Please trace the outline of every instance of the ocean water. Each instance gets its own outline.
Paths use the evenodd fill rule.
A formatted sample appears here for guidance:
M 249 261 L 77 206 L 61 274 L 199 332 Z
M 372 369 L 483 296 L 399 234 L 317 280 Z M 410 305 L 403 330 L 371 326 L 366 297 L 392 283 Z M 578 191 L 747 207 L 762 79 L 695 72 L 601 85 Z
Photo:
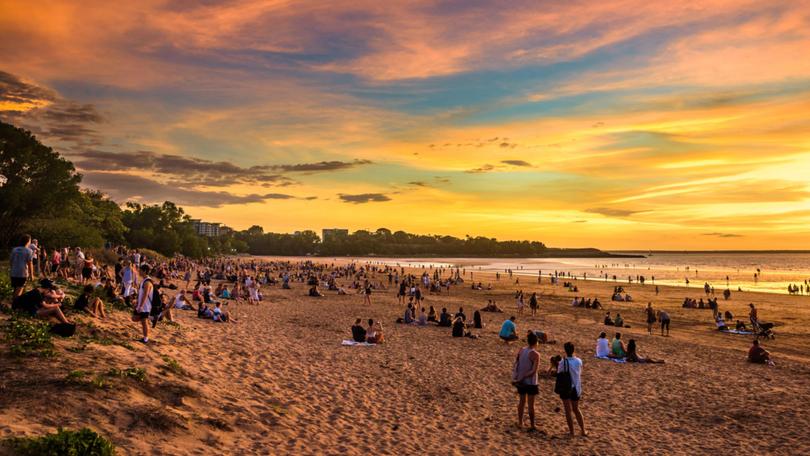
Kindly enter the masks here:
M 671 253 L 653 253 L 642 258 L 557 258 L 551 259 L 529 258 L 502 259 L 460 258 L 386 258 L 368 257 L 355 259 L 360 262 L 417 267 L 460 267 L 472 272 L 479 271 L 493 273 L 512 269 L 515 275 L 537 277 L 538 273 L 542 274 L 544 281 L 555 271 L 576 276 L 580 281 L 585 277 L 589 280 L 607 280 L 612 283 L 614 274 L 618 283 L 627 283 L 629 275 L 635 284 L 636 276 L 644 276 L 647 284 L 654 284 L 685 286 L 687 278 L 691 288 L 702 288 L 705 283 L 710 283 L 719 292 L 725 289 L 788 294 L 788 285 L 795 284 L 804 288 L 804 296 L 810 296 L 810 292 L 805 286 L 810 283 L 810 253 L 755 252 Z

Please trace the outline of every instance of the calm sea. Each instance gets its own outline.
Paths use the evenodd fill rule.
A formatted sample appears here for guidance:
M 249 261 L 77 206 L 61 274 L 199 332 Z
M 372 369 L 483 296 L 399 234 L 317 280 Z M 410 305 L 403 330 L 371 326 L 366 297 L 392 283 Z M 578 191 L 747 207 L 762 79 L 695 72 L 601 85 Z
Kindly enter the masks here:
M 356 258 L 360 262 L 417 267 L 452 267 L 459 266 L 473 272 L 478 270 L 492 273 L 512 269 L 515 275 L 536 277 L 541 272 L 544 278 L 556 271 L 574 275 L 581 279 L 586 275 L 588 280 L 604 280 L 606 273 L 610 282 L 615 274 L 617 281 L 627 283 L 629 275 L 635 281 L 637 276 L 644 276 L 649 285 L 655 277 L 655 284 L 685 286 L 688 278 L 690 287 L 701 287 L 707 282 L 719 291 L 729 287 L 733 290 L 757 291 L 788 294 L 788 285 L 795 284 L 803 287 L 805 296 L 810 293 L 805 286 L 810 283 L 810 253 L 769 253 L 765 252 L 743 253 L 652 253 L 643 258 L 611 258 L 605 259 L 571 258 L 540 259 L 534 258 L 501 259 L 455 258 L 410 259 L 406 258 Z

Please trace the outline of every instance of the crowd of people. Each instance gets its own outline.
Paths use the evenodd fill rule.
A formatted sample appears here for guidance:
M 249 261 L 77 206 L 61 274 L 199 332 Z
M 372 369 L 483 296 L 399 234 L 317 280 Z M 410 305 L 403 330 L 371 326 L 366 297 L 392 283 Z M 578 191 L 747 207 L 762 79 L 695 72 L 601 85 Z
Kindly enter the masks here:
M 219 323 L 237 323 L 237 315 L 227 307 L 231 304 L 257 305 L 265 300 L 263 289 L 276 286 L 288 290 L 296 282 L 306 287 L 308 296 L 319 299 L 329 293 L 361 295 L 364 308 L 373 309 L 372 297 L 375 291 L 396 290 L 397 302 L 405 308 L 397 322 L 408 325 L 450 328 L 451 337 L 480 338 L 472 331 L 485 329 L 481 312 L 504 312 L 491 298 L 469 318 L 462 307 L 452 314 L 445 306 L 440 311 L 426 303 L 426 294 L 449 294 L 452 288 L 465 282 L 459 270 L 438 268 L 431 274 L 411 275 L 402 267 L 350 263 L 342 264 L 321 264 L 308 261 L 269 261 L 254 259 L 212 258 L 196 261 L 181 257 L 159 260 L 136 250 L 119 247 L 108 249 L 117 260 L 110 265 L 77 247 L 46 250 L 26 235 L 10 254 L 10 272 L 14 298 L 13 308 L 32 317 L 47 319 L 63 325 L 72 325 L 66 314 L 65 293 L 58 282 L 82 287 L 71 309 L 98 319 L 110 318 L 104 303 L 117 302 L 131 309 L 131 319 L 142 333 L 141 342 L 150 343 L 150 333 L 160 321 L 175 321 L 175 311 L 197 311 L 197 317 Z M 512 381 L 519 395 L 517 426 L 524 427 L 524 413 L 528 410 L 529 430 L 536 431 L 535 398 L 539 392 L 538 377 L 545 376 L 556 378 L 554 392 L 561 398 L 569 431 L 573 435 L 577 424 L 581 435 L 587 434 L 579 404 L 582 394 L 582 360 L 576 356 L 574 344 L 566 341 L 563 353 L 551 356 L 548 369 L 541 370 L 538 345 L 556 343 L 546 331 L 525 331 L 526 346 L 519 349 L 513 362 Z M 610 341 L 603 331 L 596 341 L 595 356 L 633 363 L 657 364 L 665 361 L 640 354 L 638 340 L 630 339 L 625 343 L 619 330 Z M 539 294 L 517 290 L 514 295 L 516 313 L 503 321 L 498 332 L 499 339 L 508 344 L 521 340 L 517 325 L 527 303 L 533 317 L 537 315 L 540 305 Z M 352 341 L 359 343 L 382 345 L 386 340 L 381 320 L 357 318 L 351 328 Z M 653 308 L 651 301 L 642 311 L 650 336 L 659 322 L 661 335 L 669 335 L 671 318 L 666 310 Z M 709 298 L 706 305 L 701 297 L 699 302 L 686 299 L 683 306 L 713 309 L 718 327 L 724 329 L 733 316 L 719 311 L 716 298 Z M 755 339 L 747 357 L 752 363 L 773 364 L 770 354 Z M 595 309 L 603 309 L 600 300 L 576 296 L 571 306 Z M 620 314 L 607 311 L 603 323 L 617 328 L 628 328 Z M 613 289 L 612 301 L 633 302 L 632 298 L 620 285 Z M 751 303 L 749 321 L 753 328 L 761 327 L 755 306 Z M 482 282 L 474 283 L 470 272 L 471 288 L 483 290 Z M 565 288 L 577 292 L 576 284 L 564 282 Z M 554 273 L 552 284 L 562 275 Z M 747 326 L 738 319 L 737 328 Z

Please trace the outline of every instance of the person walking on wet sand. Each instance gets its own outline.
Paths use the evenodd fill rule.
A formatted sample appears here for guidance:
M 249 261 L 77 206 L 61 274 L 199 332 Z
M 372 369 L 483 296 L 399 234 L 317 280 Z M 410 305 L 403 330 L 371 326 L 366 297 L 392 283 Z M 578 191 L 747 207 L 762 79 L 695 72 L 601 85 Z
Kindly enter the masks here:
M 519 397 L 517 426 L 522 429 L 524 421 L 524 410 L 528 402 L 528 412 L 530 423 L 529 431 L 532 432 L 537 430 L 535 422 L 535 398 L 538 393 L 538 372 L 540 356 L 536 349 L 538 339 L 535 333 L 530 331 L 527 336 L 527 346 L 520 349 L 517 353 L 513 367 L 512 380 L 512 384 L 516 387 Z

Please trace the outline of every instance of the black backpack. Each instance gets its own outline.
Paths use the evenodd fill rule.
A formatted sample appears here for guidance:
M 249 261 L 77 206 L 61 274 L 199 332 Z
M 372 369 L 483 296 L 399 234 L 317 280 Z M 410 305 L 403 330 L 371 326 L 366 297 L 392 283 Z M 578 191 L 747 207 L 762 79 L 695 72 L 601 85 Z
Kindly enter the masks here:
M 156 317 L 160 315 L 164 307 L 161 295 L 158 288 L 155 284 L 150 278 L 145 278 L 153 285 L 152 294 L 150 316 Z
M 572 379 L 568 367 L 567 359 L 563 361 L 565 366 L 563 371 L 556 374 L 556 379 L 554 391 L 556 394 L 565 396 L 569 394 L 573 388 Z

